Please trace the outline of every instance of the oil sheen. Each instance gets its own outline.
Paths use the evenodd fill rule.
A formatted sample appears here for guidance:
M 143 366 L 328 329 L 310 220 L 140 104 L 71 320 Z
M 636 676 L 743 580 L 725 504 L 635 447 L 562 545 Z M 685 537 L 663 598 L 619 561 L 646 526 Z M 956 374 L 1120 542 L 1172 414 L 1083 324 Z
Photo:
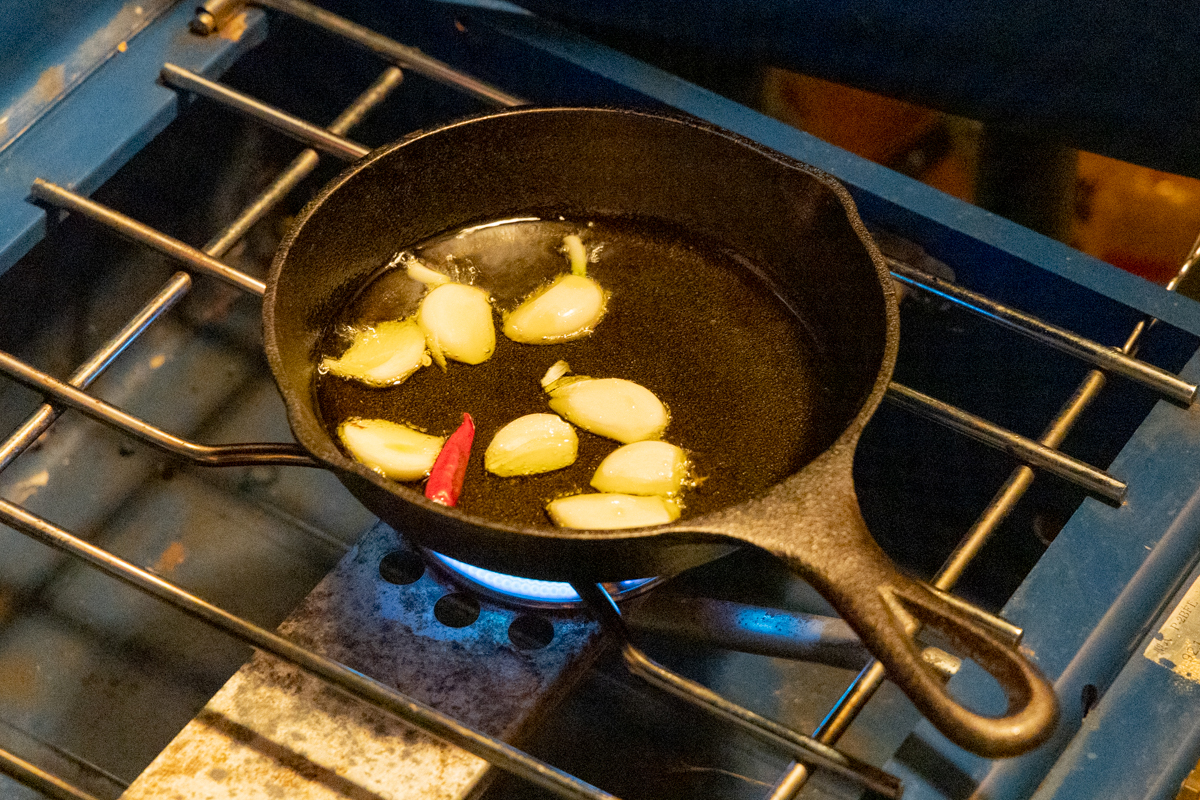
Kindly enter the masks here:
M 671 418 L 663 438 L 688 452 L 697 484 L 683 493 L 684 518 L 732 505 L 759 494 L 800 468 L 829 444 L 829 432 L 821 429 L 819 412 L 827 393 L 822 366 L 802 324 L 775 287 L 750 264 L 699 237 L 644 220 L 594 218 L 584 221 L 521 218 L 468 228 L 409 248 L 432 268 L 488 290 L 496 311 L 497 343 L 494 355 L 479 366 L 450 362 L 444 372 L 436 366 L 422 368 L 400 386 L 378 389 L 330 375 L 318 375 L 315 390 L 323 421 L 332 432 L 347 417 L 380 418 L 406 423 L 432 434 L 449 435 L 468 411 L 477 423 L 475 441 L 459 508 L 490 520 L 530 526 L 550 526 L 543 507 L 554 497 L 585 491 L 598 464 L 619 443 L 579 430 L 579 456 L 572 466 L 542 475 L 503 479 L 485 472 L 482 455 L 497 430 L 519 416 L 549 411 L 539 379 L 554 362 L 566 359 L 575 375 L 625 378 L 651 389 L 668 407 Z M 561 247 L 566 234 L 580 235 L 591 257 L 587 272 L 609 292 L 607 312 L 591 335 L 573 341 L 547 345 L 517 344 L 501 335 L 502 316 L 534 291 L 570 269 Z M 347 329 L 413 315 L 425 288 L 399 267 L 381 268 L 348 303 L 326 333 L 322 353 L 339 353 Z

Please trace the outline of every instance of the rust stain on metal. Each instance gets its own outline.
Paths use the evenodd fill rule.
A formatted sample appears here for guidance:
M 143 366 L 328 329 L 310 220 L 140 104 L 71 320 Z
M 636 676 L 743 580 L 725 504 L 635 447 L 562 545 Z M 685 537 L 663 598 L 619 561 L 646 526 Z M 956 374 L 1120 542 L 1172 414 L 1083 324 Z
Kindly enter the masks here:
M 187 554 L 186 548 L 182 542 L 176 541 L 170 544 L 159 557 L 153 566 L 152 569 L 160 574 L 166 575 L 171 573 L 181 565 L 186 560 Z
M 220 38 L 235 42 L 239 41 L 245 33 L 247 29 L 247 14 L 243 11 L 233 16 L 217 31 Z
M 61 65 L 55 65 L 42 72 L 35 86 L 35 90 L 40 98 L 45 101 L 50 101 L 58 97 L 64 90 L 66 85 L 65 74 L 65 67 Z
M 17 608 L 16 593 L 11 587 L 0 586 L 0 625 L 9 622 L 15 614 Z
M 35 703 L 38 686 L 38 666 L 29 656 L 12 655 L 0 660 L 0 697 L 6 704 L 10 703 L 24 707 Z

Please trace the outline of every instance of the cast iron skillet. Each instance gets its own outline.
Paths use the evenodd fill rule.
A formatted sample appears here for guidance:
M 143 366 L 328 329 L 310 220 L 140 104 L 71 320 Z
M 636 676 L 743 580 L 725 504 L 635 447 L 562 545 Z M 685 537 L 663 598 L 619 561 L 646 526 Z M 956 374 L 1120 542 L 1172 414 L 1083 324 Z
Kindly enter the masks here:
M 375 151 L 337 177 L 304 210 L 273 261 L 263 313 L 267 355 L 298 441 L 333 471 L 366 507 L 422 545 L 470 563 L 513 574 L 552 580 L 599 581 L 675 573 L 728 552 L 732 543 L 754 545 L 778 556 L 826 597 L 885 666 L 889 676 L 945 736 L 985 757 L 1016 755 L 1043 742 L 1057 719 L 1057 703 L 1048 682 L 1021 655 L 896 569 L 872 539 L 858 509 L 851 472 L 856 442 L 890 380 L 898 344 L 898 314 L 890 278 L 845 189 L 823 173 L 699 121 L 634 111 L 560 108 L 505 110 L 419 133 Z M 665 232 L 664 260 L 630 267 L 634 289 L 615 285 L 611 311 L 592 338 L 575 346 L 578 358 L 606 347 L 578 373 L 643 380 L 665 399 L 672 411 L 671 441 L 678 420 L 707 420 L 726 459 L 722 470 L 739 478 L 710 499 L 701 486 L 684 517 L 669 526 L 619 531 L 572 531 L 507 513 L 508 501 L 489 504 L 485 496 L 451 510 L 425 500 L 418 487 L 393 484 L 345 455 L 331 438 L 315 398 L 315 367 L 327 328 L 355 294 L 397 251 L 463 227 L 520 216 L 651 221 Z M 915 619 L 938 630 L 995 677 L 1010 698 L 1005 717 L 987 717 L 960 706 L 922 659 L 906 625 Z M 493 367 L 455 365 L 444 375 L 425 369 L 428 391 L 408 395 L 415 415 L 422 398 L 446 411 L 446 433 L 464 408 L 436 394 L 473 370 L 514 370 L 509 353 L 498 348 Z M 485 268 L 479 279 L 503 305 L 525 289 L 519 274 Z M 679 274 L 713 256 L 725 268 L 715 284 L 678 283 Z M 539 411 L 507 389 L 487 401 L 497 418 Z M 756 435 L 748 436 L 728 396 L 770 398 L 754 415 Z M 481 426 L 474 462 L 491 436 Z M 555 359 L 538 354 L 534 378 Z M 723 380 L 715 391 L 706 379 L 715 373 Z

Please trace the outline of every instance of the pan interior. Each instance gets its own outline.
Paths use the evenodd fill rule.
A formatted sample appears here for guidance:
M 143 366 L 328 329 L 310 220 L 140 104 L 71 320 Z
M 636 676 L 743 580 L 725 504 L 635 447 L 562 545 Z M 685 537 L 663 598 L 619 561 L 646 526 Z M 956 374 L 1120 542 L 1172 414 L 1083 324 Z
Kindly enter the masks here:
M 665 402 L 672 416 L 664 438 L 688 451 L 698 484 L 684 493 L 685 517 L 720 509 L 753 497 L 801 468 L 836 438 L 848 421 L 844 412 L 828 413 L 839 392 L 804 323 L 781 292 L 741 258 L 691 232 L 645 218 L 595 217 L 575 220 L 532 213 L 526 218 L 456 231 L 411 248 L 430 265 L 489 290 L 498 311 L 509 311 L 533 290 L 569 268 L 561 249 L 564 235 L 579 234 L 593 258 L 588 271 L 610 294 L 606 315 L 591 336 L 571 342 L 542 346 L 515 344 L 498 332 L 494 357 L 477 366 L 450 362 L 445 373 L 435 366 L 422 369 L 397 388 L 375 389 L 328 375 L 317 375 L 315 388 L 321 419 L 329 432 L 348 417 L 390 418 L 443 436 L 454 430 L 466 410 L 476 420 L 476 441 L 459 506 L 464 511 L 495 521 L 529 527 L 550 527 L 543 506 L 554 497 L 585 491 L 598 463 L 619 444 L 580 430 L 579 459 L 570 467 L 540 476 L 501 479 L 484 471 L 482 453 L 499 428 L 521 415 L 549 411 L 539 380 L 550 365 L 565 359 L 577 375 L 626 378 L 649 388 Z M 339 312 L 322 339 L 321 352 L 337 354 L 343 348 L 345 329 L 414 314 L 423 289 L 400 269 L 383 269 L 376 273 Z

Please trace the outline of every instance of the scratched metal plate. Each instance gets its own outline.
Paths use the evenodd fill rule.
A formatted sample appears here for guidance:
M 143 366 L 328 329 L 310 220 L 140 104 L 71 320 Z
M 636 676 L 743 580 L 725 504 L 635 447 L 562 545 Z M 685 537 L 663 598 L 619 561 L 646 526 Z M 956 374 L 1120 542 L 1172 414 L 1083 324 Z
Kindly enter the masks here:
M 124 800 L 170 797 L 183 800 L 268 799 L 325 800 L 329 798 L 461 798 L 487 776 L 487 765 L 478 758 L 440 742 L 327 687 L 320 681 L 259 653 L 236 674 L 123 795 Z M 519 613 L 485 605 L 473 625 L 451 628 L 435 619 L 433 606 L 448 590 L 428 574 L 408 586 L 382 580 L 378 566 L 386 554 L 405 547 L 392 530 L 380 524 L 329 574 L 279 630 L 288 637 L 378 679 L 482 731 L 507 739 L 519 739 L 539 703 L 555 695 L 588 660 L 597 632 L 594 624 L 576 618 L 555 618 L 553 643 L 543 649 L 519 650 L 508 641 L 508 629 Z

